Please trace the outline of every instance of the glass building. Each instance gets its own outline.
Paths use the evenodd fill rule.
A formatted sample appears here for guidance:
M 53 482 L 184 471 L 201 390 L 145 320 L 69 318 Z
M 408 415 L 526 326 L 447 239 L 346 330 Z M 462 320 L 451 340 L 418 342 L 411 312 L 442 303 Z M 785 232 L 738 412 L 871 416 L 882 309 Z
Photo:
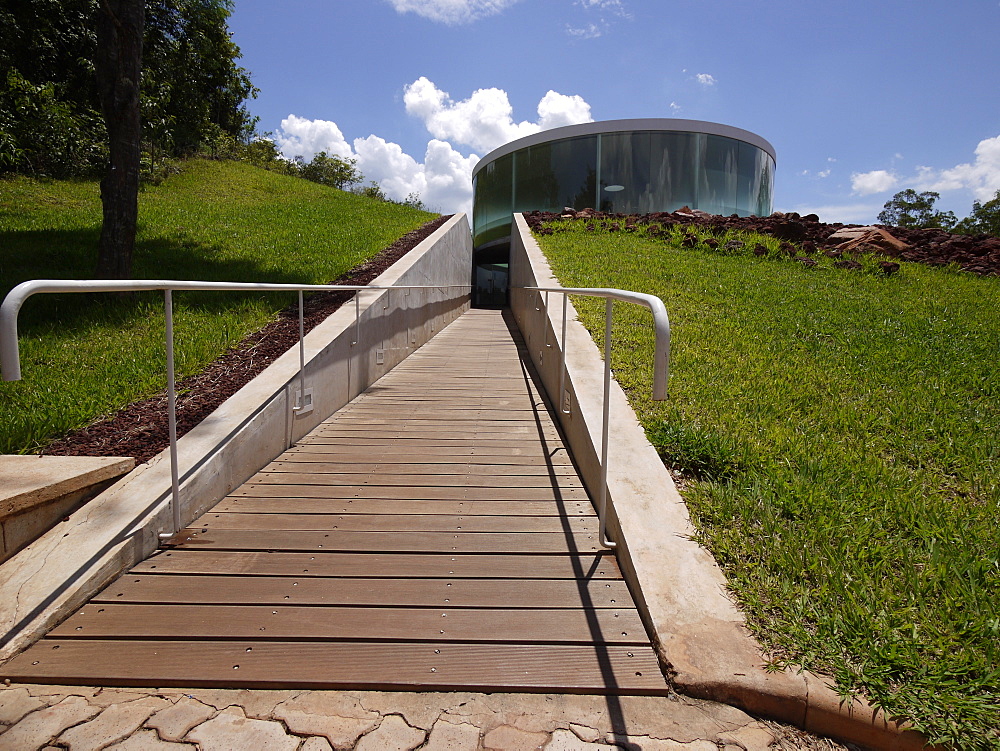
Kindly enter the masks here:
M 770 215 L 776 152 L 767 141 L 751 132 L 715 123 L 675 119 L 630 119 L 587 123 L 548 130 L 510 142 L 486 155 L 473 171 L 473 227 L 477 305 L 501 305 L 506 296 L 506 268 L 513 214 L 531 210 L 554 211 L 589 208 L 614 213 L 672 212 L 684 206 L 720 215 Z

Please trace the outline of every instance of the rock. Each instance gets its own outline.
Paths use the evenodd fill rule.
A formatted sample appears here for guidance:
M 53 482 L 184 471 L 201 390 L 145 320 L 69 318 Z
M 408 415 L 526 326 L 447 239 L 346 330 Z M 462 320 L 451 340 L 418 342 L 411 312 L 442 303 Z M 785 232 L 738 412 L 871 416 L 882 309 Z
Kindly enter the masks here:
M 480 732 L 475 726 L 467 723 L 456 724 L 440 719 L 433 727 L 426 745 L 420 751 L 475 751 L 479 748 Z
M 26 688 L 18 687 L 0 691 L 0 724 L 7 725 L 12 725 L 16 723 L 29 713 L 46 705 L 46 702 L 31 696 Z
M 793 214 L 787 214 L 785 220 L 776 223 L 771 230 L 771 234 L 778 239 L 794 242 L 800 241 L 806 237 L 806 229 L 800 222 L 788 219 Z
M 158 697 L 147 697 L 139 700 L 109 705 L 95 718 L 87 722 L 68 729 L 59 736 L 59 741 L 66 744 L 74 751 L 99 751 L 107 746 L 123 740 L 134 732 L 155 712 L 167 706 L 170 702 Z
M 885 261 L 881 261 L 879 264 L 885 274 L 888 275 L 893 274 L 899 271 L 900 267 L 900 263 Z
M 90 718 L 98 713 L 99 709 L 90 705 L 82 696 L 69 696 L 56 704 L 31 712 L 0 736 L 0 751 L 21 751 L 39 748 L 48 743 L 49 740 L 60 735 L 64 730 Z
M 411 727 L 398 715 L 390 715 L 384 719 L 376 729 L 361 738 L 355 747 L 355 751 L 411 751 L 424 743 L 426 736 L 424 731 Z
M 838 245 L 837 249 L 843 252 L 858 252 L 868 248 L 874 248 L 883 253 L 893 256 L 897 256 L 910 248 L 908 244 L 898 239 L 885 230 L 874 228 L 853 239 Z
M 198 743 L 202 751 L 230 751 L 234 749 L 254 749 L 254 751 L 296 751 L 299 745 L 300 739 L 289 735 L 279 722 L 246 718 L 240 708 L 234 707 L 222 712 L 212 719 L 198 726 L 188 734 L 186 740 Z
M 145 723 L 147 727 L 157 730 L 160 738 L 169 741 L 179 741 L 194 727 L 207 720 L 215 713 L 215 709 L 191 698 L 183 697 L 174 704 L 155 713 Z
M 544 747 L 549 739 L 549 734 L 540 732 L 530 732 L 506 725 L 495 728 L 487 733 L 483 740 L 483 748 L 489 751 L 533 751 Z

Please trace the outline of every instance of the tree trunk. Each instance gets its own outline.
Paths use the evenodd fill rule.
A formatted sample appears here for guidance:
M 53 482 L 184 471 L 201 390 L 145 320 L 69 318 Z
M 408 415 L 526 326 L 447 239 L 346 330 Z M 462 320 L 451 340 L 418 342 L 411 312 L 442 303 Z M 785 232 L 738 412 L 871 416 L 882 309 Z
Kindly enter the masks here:
M 139 98 L 144 20 L 144 0 L 101 0 L 96 15 L 97 49 L 95 63 L 99 95 L 109 140 L 109 161 L 107 173 L 101 183 L 103 218 L 96 273 L 97 278 L 130 279 L 137 220 L 141 133 L 140 106 Z

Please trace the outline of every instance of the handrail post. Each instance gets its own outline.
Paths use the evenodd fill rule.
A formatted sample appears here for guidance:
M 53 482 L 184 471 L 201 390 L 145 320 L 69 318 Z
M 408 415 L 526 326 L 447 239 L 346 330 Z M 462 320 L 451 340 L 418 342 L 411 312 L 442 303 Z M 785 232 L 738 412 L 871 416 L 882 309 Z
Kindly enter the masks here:
M 304 369 L 305 365 L 304 336 L 304 294 L 301 288 L 298 292 L 298 315 L 299 339 L 298 343 L 299 353 L 299 377 L 300 391 L 298 403 L 293 405 L 292 411 L 303 411 L 305 406 L 306 393 Z
M 563 295 L 562 318 L 561 349 L 561 362 L 560 381 L 558 399 L 558 408 L 564 414 L 570 414 L 571 410 L 565 408 L 565 384 L 567 372 L 567 360 L 566 345 L 567 325 L 568 303 L 568 293 L 564 292 Z
M 612 332 L 612 321 L 613 301 L 612 297 L 606 297 L 606 317 L 604 347 L 604 358 L 605 362 L 604 373 L 601 464 L 600 490 L 598 511 L 599 517 L 599 538 L 602 546 L 613 549 L 617 547 L 617 543 L 609 540 L 606 535 L 606 514 L 607 492 L 608 458 L 611 368 Z
M 161 539 L 171 537 L 181 530 L 181 524 L 176 418 L 176 403 L 173 326 L 172 289 L 164 289 L 166 356 L 168 409 L 168 423 L 170 458 L 172 523 L 173 527 L 169 534 L 161 533 Z

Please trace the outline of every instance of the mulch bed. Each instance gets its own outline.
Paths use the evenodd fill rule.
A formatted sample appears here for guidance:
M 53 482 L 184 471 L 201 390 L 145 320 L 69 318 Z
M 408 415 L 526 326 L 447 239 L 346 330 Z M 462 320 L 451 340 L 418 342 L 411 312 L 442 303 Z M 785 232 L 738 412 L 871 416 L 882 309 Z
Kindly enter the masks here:
M 198 424 L 226 400 L 298 342 L 298 305 L 294 304 L 280 312 L 277 318 L 262 329 L 249 335 L 197 374 L 177 382 L 177 432 L 179 438 Z M 64 456 L 132 456 L 139 463 L 148 461 L 168 446 L 167 394 L 165 390 L 155 396 L 126 406 L 116 413 L 50 443 L 41 453 Z M 407 234 L 368 261 L 334 280 L 330 284 L 361 285 L 370 283 L 450 218 L 444 215 Z M 304 314 L 305 331 L 309 331 L 354 297 L 353 291 L 315 293 L 305 297 Z

